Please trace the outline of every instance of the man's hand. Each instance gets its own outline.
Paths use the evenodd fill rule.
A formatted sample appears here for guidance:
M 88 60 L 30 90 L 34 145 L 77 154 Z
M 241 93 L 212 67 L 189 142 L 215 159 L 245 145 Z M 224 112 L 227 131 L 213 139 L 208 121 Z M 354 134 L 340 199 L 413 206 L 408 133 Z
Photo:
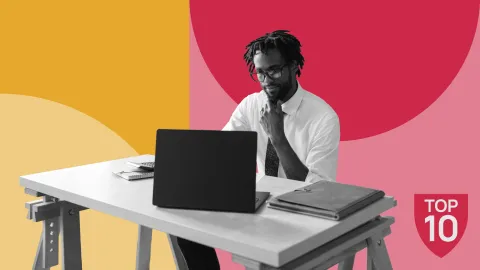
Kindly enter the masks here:
M 307 167 L 302 163 L 292 148 L 287 139 L 284 130 L 284 115 L 281 107 L 282 103 L 279 100 L 276 105 L 269 101 L 261 110 L 261 117 L 260 122 L 263 128 L 272 142 L 281 163 L 284 169 L 287 178 L 294 180 L 304 181 L 309 171 Z
M 280 100 L 274 105 L 269 99 L 268 101 L 261 110 L 261 116 L 260 121 L 261 125 L 274 145 L 276 143 L 281 143 L 285 138 L 286 140 L 284 129 L 283 113 L 281 105 L 282 104 Z

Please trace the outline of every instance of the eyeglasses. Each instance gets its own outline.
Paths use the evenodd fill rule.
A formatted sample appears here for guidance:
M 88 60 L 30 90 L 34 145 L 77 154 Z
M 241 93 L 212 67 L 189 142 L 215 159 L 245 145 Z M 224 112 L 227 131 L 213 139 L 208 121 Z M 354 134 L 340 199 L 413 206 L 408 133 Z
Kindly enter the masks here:
M 257 82 L 263 82 L 267 76 L 272 80 L 278 79 L 282 76 L 282 72 L 284 67 L 288 65 L 285 64 L 280 67 L 275 69 L 274 69 L 266 71 L 266 73 L 262 72 L 251 72 L 250 75 L 253 80 Z

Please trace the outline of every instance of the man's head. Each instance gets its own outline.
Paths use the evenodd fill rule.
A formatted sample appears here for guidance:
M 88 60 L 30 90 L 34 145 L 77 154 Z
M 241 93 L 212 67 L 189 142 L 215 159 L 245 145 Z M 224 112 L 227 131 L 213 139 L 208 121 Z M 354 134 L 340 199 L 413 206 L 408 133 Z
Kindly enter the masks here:
M 255 81 L 259 82 L 271 101 L 275 103 L 279 100 L 285 101 L 292 96 L 296 89 L 296 75 L 301 76 L 300 70 L 303 66 L 304 60 L 300 49 L 301 45 L 297 38 L 290 34 L 285 30 L 279 30 L 267 34 L 253 41 L 246 46 L 246 51 L 244 58 L 247 64 L 251 76 Z

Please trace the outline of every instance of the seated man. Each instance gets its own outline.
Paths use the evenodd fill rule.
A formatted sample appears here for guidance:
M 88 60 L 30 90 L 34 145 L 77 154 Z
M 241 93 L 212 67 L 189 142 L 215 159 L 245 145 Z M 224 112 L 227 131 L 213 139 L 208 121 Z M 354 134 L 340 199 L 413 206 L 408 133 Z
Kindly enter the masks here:
M 304 59 L 300 51 L 301 43 L 287 31 L 275 31 L 259 38 L 250 43 L 244 56 L 252 79 L 260 83 L 263 90 L 249 95 L 240 102 L 223 130 L 245 130 L 258 132 L 258 139 L 257 162 L 259 173 L 267 175 L 312 183 L 322 180 L 335 181 L 337 168 L 338 148 L 340 137 L 340 128 L 338 116 L 335 112 L 324 100 L 302 88 L 297 79 L 301 74 L 300 70 L 304 64 Z M 178 238 L 178 243 L 190 270 L 205 269 L 213 270 L 220 269 L 218 260 L 214 249 L 185 239 Z

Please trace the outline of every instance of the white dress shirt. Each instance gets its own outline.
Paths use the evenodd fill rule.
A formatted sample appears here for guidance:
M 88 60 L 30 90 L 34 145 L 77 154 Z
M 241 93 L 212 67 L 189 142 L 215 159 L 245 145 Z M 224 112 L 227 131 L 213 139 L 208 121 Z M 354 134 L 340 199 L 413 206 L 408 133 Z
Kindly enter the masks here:
M 302 88 L 298 82 L 298 88 L 295 94 L 286 102 L 281 106 L 284 113 L 284 128 L 286 137 L 292 148 L 303 164 L 307 167 L 309 171 L 305 181 L 309 183 L 313 183 L 321 180 L 336 181 L 338 154 L 338 149 L 340 138 L 340 128 L 339 119 L 335 111 L 324 100 Z M 268 137 L 260 123 L 261 109 L 267 101 L 267 95 L 263 90 L 249 95 L 243 99 L 233 112 L 228 122 L 222 130 L 233 131 L 240 130 L 245 131 L 256 131 L 258 135 L 257 152 L 257 165 L 259 173 L 265 175 L 265 158 L 268 141 Z M 278 177 L 287 178 L 280 161 Z

